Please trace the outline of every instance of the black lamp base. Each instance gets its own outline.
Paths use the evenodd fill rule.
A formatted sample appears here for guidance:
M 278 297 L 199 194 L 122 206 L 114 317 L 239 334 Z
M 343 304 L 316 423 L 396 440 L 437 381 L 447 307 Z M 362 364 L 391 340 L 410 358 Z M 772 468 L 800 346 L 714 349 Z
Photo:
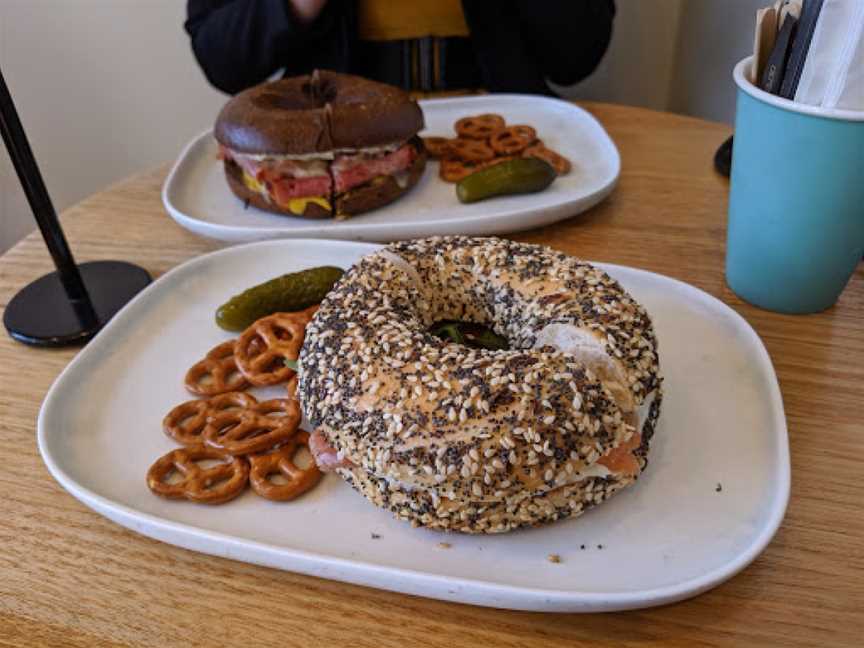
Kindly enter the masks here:
M 79 264 L 78 268 L 93 306 L 93 311 L 85 304 L 77 304 L 70 299 L 60 280 L 57 272 L 52 272 L 27 285 L 12 298 L 6 307 L 3 319 L 6 329 L 13 338 L 23 343 L 37 346 L 54 347 L 84 344 L 94 336 L 126 303 L 151 282 L 151 276 L 143 269 L 130 263 L 115 261 L 97 261 Z
M 722 143 L 715 152 L 714 161 L 714 165 L 717 172 L 726 177 L 729 178 L 731 173 L 732 153 L 733 147 L 733 136 L 731 136 Z

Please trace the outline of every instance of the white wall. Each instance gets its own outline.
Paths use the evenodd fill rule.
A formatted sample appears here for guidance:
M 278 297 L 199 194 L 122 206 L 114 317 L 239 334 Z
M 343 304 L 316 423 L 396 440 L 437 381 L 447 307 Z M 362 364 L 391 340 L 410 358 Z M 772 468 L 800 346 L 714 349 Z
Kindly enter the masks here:
M 186 10 L 183 0 L 0 0 L 0 65 L 58 211 L 128 174 L 173 159 L 185 141 L 211 124 L 225 97 L 208 86 L 194 61 L 182 25 Z M 4 147 L 0 147 L 0 252 L 33 227 L 33 222 Z
M 732 67 L 742 58 L 752 53 L 755 13 L 758 8 L 771 4 L 769 0 L 616 0 L 618 9 L 611 47 L 593 76 L 573 88 L 561 89 L 563 95 L 576 99 L 593 99 L 672 111 L 728 123 L 734 122 L 735 87 L 732 78 Z
M 688 0 L 683 3 L 678 33 L 678 38 L 668 100 L 668 109 L 728 123 L 734 122 L 735 92 L 731 70 L 737 62 L 753 52 L 755 14 L 758 8 L 769 5 L 769 0 Z
M 181 0 L 0 0 L 0 62 L 58 211 L 132 173 L 173 159 L 187 140 L 210 125 L 225 97 L 208 86 L 195 62 L 182 26 L 186 4 Z M 752 24 L 744 24 L 744 36 L 707 35 L 749 13 L 748 21 L 759 0 L 619 0 L 612 46 L 594 76 L 576 87 L 564 90 L 566 96 L 639 105 L 662 110 L 673 104 L 677 110 L 729 121 L 732 90 L 728 58 L 737 58 L 740 45 L 751 40 Z M 32 218 L 4 148 L 0 146 L 0 253 L 33 228 Z M 697 74 L 697 61 L 709 62 L 707 76 Z M 678 23 L 700 32 L 679 37 Z
M 587 99 L 642 106 L 662 110 L 667 108 L 677 40 L 679 19 L 683 4 L 688 4 L 682 0 L 616 0 L 617 11 L 614 24 L 612 41 L 606 55 L 592 76 L 571 88 L 556 89 L 564 96 L 575 99 Z

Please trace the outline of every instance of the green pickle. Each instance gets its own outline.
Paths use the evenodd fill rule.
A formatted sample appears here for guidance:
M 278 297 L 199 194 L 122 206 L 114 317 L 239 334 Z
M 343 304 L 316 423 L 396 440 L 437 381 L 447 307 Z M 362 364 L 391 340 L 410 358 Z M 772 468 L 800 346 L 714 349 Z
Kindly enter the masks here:
M 217 309 L 215 318 L 218 326 L 228 331 L 241 331 L 260 318 L 278 312 L 293 312 L 302 310 L 320 302 L 344 273 L 339 267 L 323 266 L 283 275 L 248 289 L 242 293 L 233 297 Z
M 471 174 L 457 184 L 456 191 L 459 202 L 470 203 L 501 195 L 538 192 L 548 187 L 555 179 L 556 173 L 553 167 L 544 161 L 536 158 L 518 158 L 496 164 Z

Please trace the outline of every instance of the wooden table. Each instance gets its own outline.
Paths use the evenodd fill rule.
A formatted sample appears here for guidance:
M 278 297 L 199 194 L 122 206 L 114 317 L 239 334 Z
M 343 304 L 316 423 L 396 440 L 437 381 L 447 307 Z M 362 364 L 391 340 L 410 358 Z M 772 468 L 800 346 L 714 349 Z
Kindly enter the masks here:
M 836 308 L 813 316 L 786 316 L 762 311 L 740 302 L 723 283 L 723 266 L 727 181 L 712 171 L 712 154 L 729 133 L 727 126 L 634 108 L 588 104 L 619 146 L 624 164 L 619 186 L 606 202 L 574 220 L 513 236 L 521 240 L 542 243 L 588 258 L 636 266 L 682 279 L 724 300 L 745 317 L 764 339 L 779 374 L 789 424 L 793 485 L 787 516 L 775 539 L 753 565 L 727 583 L 692 600 L 657 609 L 602 615 L 550 615 L 502 611 L 427 600 L 281 572 L 193 553 L 134 534 L 93 513 L 62 490 L 48 474 L 37 452 L 34 428 L 39 405 L 50 384 L 76 351 L 31 349 L 0 336 L 0 646 L 168 646 L 172 645 L 363 646 L 465 646 L 684 645 L 860 645 L 864 613 L 864 498 L 857 487 L 864 469 L 864 423 L 864 271 L 860 268 Z M 116 258 L 139 263 L 157 275 L 185 260 L 218 247 L 179 228 L 164 212 L 159 193 L 166 167 L 131 178 L 90 198 L 63 214 L 66 231 L 79 261 Z M 51 268 L 42 240 L 33 235 L 0 258 L 0 306 L 5 305 L 17 289 Z

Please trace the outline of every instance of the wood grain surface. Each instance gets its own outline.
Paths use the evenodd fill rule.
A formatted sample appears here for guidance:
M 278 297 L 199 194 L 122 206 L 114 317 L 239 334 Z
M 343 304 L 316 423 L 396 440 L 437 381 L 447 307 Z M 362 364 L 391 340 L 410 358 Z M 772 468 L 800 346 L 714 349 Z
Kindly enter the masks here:
M 0 337 L 0 646 L 353 646 L 519 647 L 536 646 L 858 646 L 864 621 L 864 497 L 859 489 L 864 468 L 864 269 L 860 268 L 834 309 L 812 316 L 786 316 L 762 311 L 740 302 L 723 283 L 723 268 L 727 182 L 712 170 L 712 155 L 731 129 L 699 120 L 627 107 L 587 104 L 618 144 L 624 163 L 620 183 L 609 199 L 590 211 L 560 224 L 514 235 L 519 240 L 543 243 L 582 257 L 640 267 L 681 279 L 717 296 L 743 315 L 764 339 L 779 375 L 788 419 L 792 462 L 792 494 L 786 518 L 774 541 L 750 567 L 726 583 L 694 599 L 657 609 L 598 615 L 517 613 L 434 601 L 317 579 L 197 554 L 134 534 L 90 511 L 55 484 L 40 459 L 35 438 L 36 413 L 50 384 L 77 351 L 32 349 Z M 63 223 L 78 260 L 121 259 L 140 264 L 156 275 L 196 255 L 219 247 L 182 230 L 164 213 L 159 194 L 167 166 L 114 185 L 64 213 Z M 22 286 L 51 268 L 42 240 L 34 234 L 0 258 L 0 307 Z

